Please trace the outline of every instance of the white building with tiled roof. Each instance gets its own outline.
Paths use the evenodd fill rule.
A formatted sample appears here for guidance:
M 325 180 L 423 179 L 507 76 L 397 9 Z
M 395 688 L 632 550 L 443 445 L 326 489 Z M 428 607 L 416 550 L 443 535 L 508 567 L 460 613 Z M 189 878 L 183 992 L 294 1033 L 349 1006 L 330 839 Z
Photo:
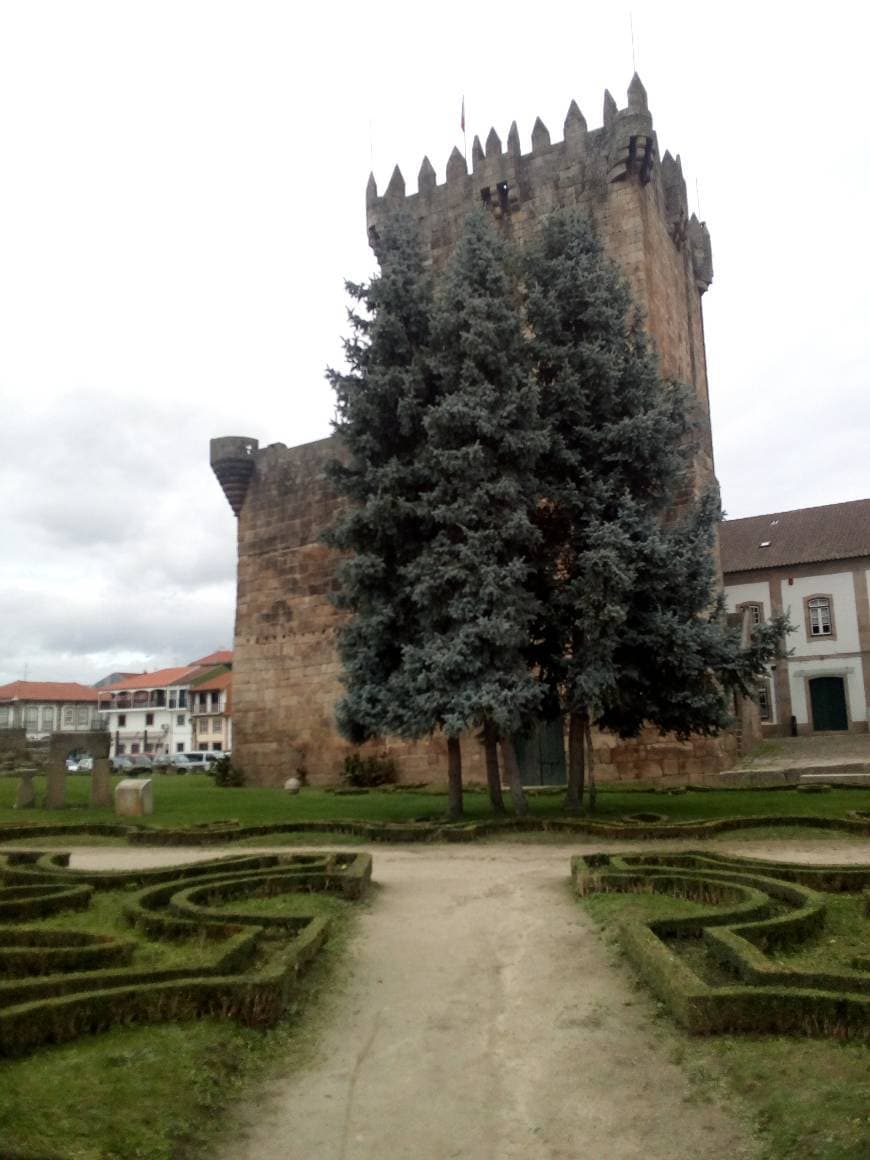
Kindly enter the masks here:
M 74 682 L 41 682 L 20 680 L 0 687 L 0 729 L 24 728 L 29 741 L 41 740 L 56 732 L 85 732 L 97 728 L 96 719 L 98 693 L 94 688 Z
M 198 667 L 187 665 L 124 677 L 113 683 L 98 689 L 100 715 L 111 736 L 110 754 L 114 756 L 142 754 L 169 754 L 191 750 L 191 728 L 188 697 L 190 679 L 200 671 Z
M 764 732 L 777 735 L 846 730 L 865 732 L 868 728 L 868 697 L 870 693 L 870 499 L 724 521 L 721 530 L 721 552 L 728 611 L 748 609 L 755 622 L 785 612 L 795 629 L 787 639 L 788 656 L 773 667 L 760 696 Z
M 126 676 L 93 690 L 98 697 L 100 717 L 111 736 L 111 756 L 144 754 L 161 755 L 189 752 L 195 749 L 192 718 L 191 684 L 209 674 L 220 665 L 226 666 L 233 658 L 230 650 L 222 650 L 183 666 Z

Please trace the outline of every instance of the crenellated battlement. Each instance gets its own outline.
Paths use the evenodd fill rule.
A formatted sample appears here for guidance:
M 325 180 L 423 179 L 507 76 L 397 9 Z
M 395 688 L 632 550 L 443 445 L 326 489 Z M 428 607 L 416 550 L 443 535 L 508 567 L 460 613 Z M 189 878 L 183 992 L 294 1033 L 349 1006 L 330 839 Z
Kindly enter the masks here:
M 624 184 L 639 186 L 664 223 L 677 250 L 689 247 L 697 289 L 703 294 L 712 279 L 711 245 L 705 224 L 689 219 L 687 193 L 679 158 L 666 153 L 661 160 L 645 87 L 636 73 L 627 89 L 627 105 L 620 110 L 610 92 L 605 90 L 601 127 L 591 131 L 576 101 L 572 101 L 565 117 L 562 140 L 553 142 L 547 126 L 538 117 L 531 131 L 531 152 L 522 153 L 516 121 L 509 128 L 505 147 L 494 127 L 483 142 L 475 135 L 471 149 L 471 171 L 462 153 L 455 146 L 447 162 L 444 182 L 439 183 L 430 159 L 424 156 L 418 176 L 416 193 L 407 193 L 404 176 L 396 165 L 384 194 L 379 195 L 374 175 L 370 176 L 365 197 L 370 238 L 389 208 L 403 203 L 418 220 L 436 269 L 441 268 L 459 235 L 465 216 L 475 205 L 485 205 L 504 230 L 521 242 L 535 229 L 536 222 L 558 207 L 583 206 L 606 235 L 608 203 Z

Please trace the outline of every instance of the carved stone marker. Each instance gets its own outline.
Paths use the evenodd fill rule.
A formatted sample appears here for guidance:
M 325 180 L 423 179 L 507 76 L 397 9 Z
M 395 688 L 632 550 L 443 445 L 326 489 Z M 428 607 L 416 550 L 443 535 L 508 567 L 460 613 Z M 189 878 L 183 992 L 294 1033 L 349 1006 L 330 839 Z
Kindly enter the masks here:
M 116 816 L 138 816 L 149 815 L 153 813 L 153 795 L 151 779 L 144 779 L 127 778 L 118 783 L 114 791 L 115 808 Z
M 300 780 L 296 777 L 289 777 L 284 783 L 284 790 L 291 794 L 298 794 L 301 784 Z
M 34 808 L 36 804 L 33 778 L 37 769 L 30 767 L 22 767 L 20 770 L 21 779 L 18 785 L 15 806 L 16 809 Z
M 47 773 L 47 785 L 46 808 L 50 810 L 55 809 L 61 809 L 65 808 L 66 780 L 66 770 L 65 766 L 58 767 L 55 763 L 50 763 Z
M 92 808 L 99 807 L 110 807 L 112 803 L 112 795 L 110 775 L 110 764 L 108 758 L 95 758 L 91 774 L 89 803 Z

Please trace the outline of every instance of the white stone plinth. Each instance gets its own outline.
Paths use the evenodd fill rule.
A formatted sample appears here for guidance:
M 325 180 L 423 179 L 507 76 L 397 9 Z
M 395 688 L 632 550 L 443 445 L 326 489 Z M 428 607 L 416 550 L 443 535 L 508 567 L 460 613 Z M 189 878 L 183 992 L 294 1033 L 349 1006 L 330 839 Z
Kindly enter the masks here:
M 153 814 L 153 792 L 151 779 L 135 779 L 131 778 L 120 781 L 114 791 L 116 816 L 140 816 Z

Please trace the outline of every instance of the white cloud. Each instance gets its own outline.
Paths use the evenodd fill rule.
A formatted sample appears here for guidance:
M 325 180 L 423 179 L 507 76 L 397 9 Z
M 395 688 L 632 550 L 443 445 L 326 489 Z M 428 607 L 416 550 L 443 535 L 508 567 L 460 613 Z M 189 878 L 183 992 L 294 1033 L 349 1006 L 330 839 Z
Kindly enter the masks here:
M 398 162 L 411 191 L 424 152 L 441 178 L 459 133 L 459 103 L 464 93 L 470 138 L 517 122 L 525 149 L 538 114 L 557 140 L 572 97 L 596 128 L 605 85 L 621 100 L 633 69 L 627 11 L 541 2 L 529 16 L 448 2 L 434 11 L 396 2 L 297 8 L 278 0 L 158 0 L 146 6 L 9 0 L 0 9 L 0 151 L 5 172 L 0 194 L 0 511 L 0 660 L 7 680 L 22 673 L 90 680 L 124 657 L 150 667 L 230 643 L 236 524 L 208 466 L 208 438 L 234 432 L 291 445 L 327 435 L 333 406 L 322 368 L 338 360 L 345 321 L 344 277 L 363 278 L 371 263 L 365 237 L 364 187 L 371 166 L 382 191 Z M 867 495 L 864 453 L 868 437 L 866 287 L 870 237 L 861 227 L 870 163 L 860 146 L 867 16 L 850 4 L 830 3 L 822 13 L 792 5 L 642 3 L 633 6 L 635 51 L 663 149 L 681 153 L 691 194 L 711 228 L 717 277 L 705 301 L 714 437 L 725 506 L 734 516 Z

